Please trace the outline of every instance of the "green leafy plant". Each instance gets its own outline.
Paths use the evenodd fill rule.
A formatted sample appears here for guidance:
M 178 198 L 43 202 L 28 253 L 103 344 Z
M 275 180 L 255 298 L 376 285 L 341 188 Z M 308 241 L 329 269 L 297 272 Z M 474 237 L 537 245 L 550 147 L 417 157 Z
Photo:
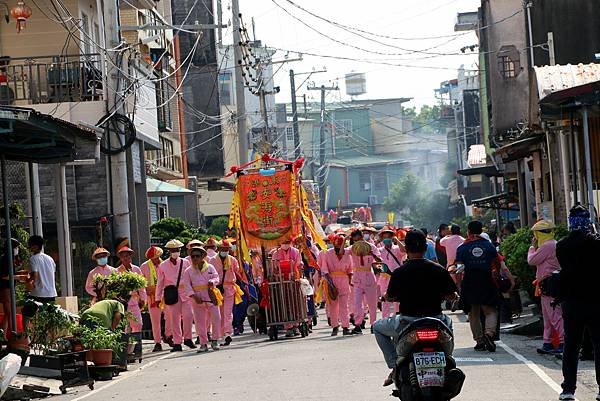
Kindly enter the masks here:
M 529 227 L 522 227 L 514 234 L 510 235 L 503 240 L 500 246 L 500 252 L 506 257 L 505 262 L 511 271 L 511 273 L 517 277 L 523 289 L 527 291 L 532 298 L 535 289 L 532 283 L 535 279 L 535 266 L 530 266 L 527 262 L 527 254 L 533 238 L 533 233 Z M 568 234 L 566 226 L 558 225 L 555 231 L 555 237 L 558 241 Z
M 31 349 L 35 354 L 42 355 L 46 355 L 50 351 L 58 348 L 59 339 L 71 335 L 74 327 L 74 321 L 67 311 L 54 304 L 43 304 L 38 306 L 37 311 L 33 317 L 26 326 L 26 332 L 29 336 Z
M 169 218 L 171 217 L 162 219 L 155 223 L 150 228 L 152 237 L 166 242 L 171 239 L 177 239 L 183 243 L 186 244 L 193 239 L 204 241 L 211 235 L 204 232 L 199 228 L 194 227 L 179 218 Z
M 139 274 L 131 272 L 124 272 L 120 273 L 114 272 L 107 276 L 104 276 L 99 274 L 95 276 L 93 280 L 94 286 L 98 289 L 100 294 L 105 294 L 104 299 L 128 299 L 131 292 L 141 289 L 146 287 L 147 283 L 145 278 Z
M 27 242 L 30 236 L 28 230 L 24 228 L 22 223 L 26 218 L 26 214 L 21 204 L 17 202 L 14 202 L 9 205 L 9 212 L 11 232 L 12 237 L 18 240 L 21 244 L 19 248 L 19 256 L 23 264 L 27 264 L 31 255 L 27 246 Z M 4 220 L 4 206 L 0 204 L 0 219 Z
M 102 326 L 101 324 L 98 324 L 92 328 L 85 326 L 79 326 L 77 333 L 83 345 L 87 349 L 97 350 L 104 349 L 109 349 L 116 353 L 120 352 L 125 348 L 126 343 L 122 341 L 123 331 L 120 327 L 114 330 L 110 330 Z
M 214 236 L 224 236 L 229 227 L 229 216 L 220 216 L 212 220 L 210 225 L 207 230 L 207 233 Z

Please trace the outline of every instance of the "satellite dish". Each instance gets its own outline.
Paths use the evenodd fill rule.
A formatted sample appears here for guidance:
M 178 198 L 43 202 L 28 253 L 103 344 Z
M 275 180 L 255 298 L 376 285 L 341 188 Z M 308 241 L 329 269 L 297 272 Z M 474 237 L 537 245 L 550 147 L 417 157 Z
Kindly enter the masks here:
M 254 316 L 258 315 L 259 311 L 259 305 L 255 303 L 248 305 L 247 309 L 246 314 L 247 312 L 247 316 Z

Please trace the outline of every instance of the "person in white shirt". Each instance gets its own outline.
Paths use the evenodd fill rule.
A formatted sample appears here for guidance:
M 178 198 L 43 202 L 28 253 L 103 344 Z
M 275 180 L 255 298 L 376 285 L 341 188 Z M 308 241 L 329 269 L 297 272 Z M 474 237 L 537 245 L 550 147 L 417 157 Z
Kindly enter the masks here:
M 30 265 L 31 271 L 29 279 L 30 293 L 29 298 L 42 303 L 54 302 L 57 295 L 55 283 L 55 274 L 56 266 L 54 260 L 48 255 L 43 252 L 44 239 L 38 235 L 32 235 L 28 241 L 28 246 L 32 254 L 30 258 Z

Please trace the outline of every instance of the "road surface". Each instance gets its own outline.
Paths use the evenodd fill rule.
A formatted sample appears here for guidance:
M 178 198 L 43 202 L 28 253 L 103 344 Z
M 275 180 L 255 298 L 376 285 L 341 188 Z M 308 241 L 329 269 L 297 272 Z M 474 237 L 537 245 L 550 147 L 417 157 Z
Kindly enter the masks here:
M 95 390 L 90 391 L 85 387 L 69 390 L 69 394 L 52 398 L 57 401 L 154 400 L 216 400 L 225 401 L 342 400 L 346 401 L 391 400 L 389 388 L 383 388 L 381 384 L 388 372 L 372 334 L 348 337 L 329 337 L 330 331 L 322 320 L 312 334 L 306 338 L 285 339 L 270 343 L 264 336 L 246 334 L 236 338 L 232 345 L 220 351 L 198 354 L 194 351 L 172 354 L 166 352 L 147 355 L 142 365 L 133 365 L 130 370 L 112 381 L 97 383 Z M 561 378 L 559 361 L 551 356 L 539 356 L 534 351 L 540 340 L 517 336 L 504 335 L 496 353 L 474 352 L 468 324 L 462 314 L 454 314 L 456 341 L 455 354 L 459 367 L 465 371 L 467 378 L 462 394 L 455 400 L 466 401 L 540 401 L 557 400 Z M 580 401 L 593 400 L 596 394 L 591 362 L 584 362 L 577 396 Z

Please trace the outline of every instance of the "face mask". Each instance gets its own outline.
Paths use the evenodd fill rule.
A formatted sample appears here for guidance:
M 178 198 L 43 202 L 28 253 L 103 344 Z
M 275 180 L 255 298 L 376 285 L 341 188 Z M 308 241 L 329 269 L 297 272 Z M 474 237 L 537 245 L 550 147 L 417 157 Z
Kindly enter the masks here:
M 387 238 L 383 239 L 384 246 L 385 245 L 391 245 L 392 243 L 392 239 L 388 238 Z
M 229 253 L 226 251 L 220 251 L 219 254 L 222 258 L 226 258 L 224 257 L 228 256 Z
M 364 240 L 369 240 L 370 238 L 370 234 L 364 234 Z
M 236 245 L 231 245 L 231 249 L 234 253 L 236 251 L 237 247 Z
M 108 262 L 108 257 L 102 257 L 97 259 L 97 263 L 99 266 L 103 266 L 107 264 Z
M 176 259 L 180 256 L 180 252 L 178 251 L 174 252 L 172 252 L 171 251 L 170 256 L 172 259 Z
M 14 256 L 18 256 L 19 254 L 19 248 L 14 248 L 13 253 Z
M 544 243 L 550 240 L 554 239 L 554 232 L 546 233 L 539 231 L 534 231 L 534 235 L 536 238 L 538 242 L 538 246 L 540 246 Z
M 290 244 L 282 244 L 281 247 L 284 250 L 289 250 L 290 248 Z

